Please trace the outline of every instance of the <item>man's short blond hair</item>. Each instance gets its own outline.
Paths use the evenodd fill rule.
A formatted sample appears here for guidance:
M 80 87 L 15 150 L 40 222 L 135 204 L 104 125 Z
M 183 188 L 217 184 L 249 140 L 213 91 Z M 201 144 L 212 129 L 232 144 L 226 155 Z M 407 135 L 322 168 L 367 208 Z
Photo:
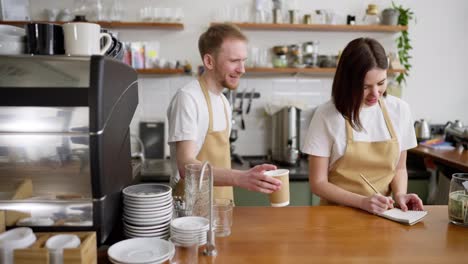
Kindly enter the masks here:
M 216 24 L 209 27 L 206 32 L 201 35 L 198 42 L 199 51 L 202 58 L 202 60 L 205 54 L 211 54 L 216 55 L 220 48 L 224 40 L 231 39 L 247 41 L 247 37 L 242 33 L 238 27 L 232 24 L 228 23 L 223 23 L 221 24 Z

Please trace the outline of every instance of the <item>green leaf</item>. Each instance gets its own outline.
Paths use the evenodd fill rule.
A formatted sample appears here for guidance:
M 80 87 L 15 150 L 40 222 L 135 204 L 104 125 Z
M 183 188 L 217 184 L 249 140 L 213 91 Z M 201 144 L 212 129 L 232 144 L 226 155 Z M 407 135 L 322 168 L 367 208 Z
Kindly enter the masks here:
M 409 71 L 412 67 L 409 61 L 412 57 L 408 52 L 413 49 L 412 45 L 410 43 L 409 31 L 405 30 L 400 32 L 402 33 L 396 38 L 397 50 L 400 62 L 406 70 L 405 72 L 400 74 L 396 77 L 396 81 L 400 84 L 403 82 L 406 83 L 406 76 L 409 76 Z M 409 8 L 405 8 L 404 9 L 402 5 L 398 5 L 392 1 L 392 6 L 399 11 L 400 15 L 398 21 L 399 25 L 407 26 L 410 21 L 414 19 L 414 12 Z

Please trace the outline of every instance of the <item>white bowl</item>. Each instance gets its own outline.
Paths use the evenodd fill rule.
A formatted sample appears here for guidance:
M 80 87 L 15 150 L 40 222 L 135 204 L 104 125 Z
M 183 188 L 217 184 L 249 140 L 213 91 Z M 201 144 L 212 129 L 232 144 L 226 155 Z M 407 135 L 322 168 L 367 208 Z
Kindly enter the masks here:
M 22 40 L 25 36 L 26 34 L 24 29 L 19 27 L 7 25 L 0 25 L 0 40 L 8 39 L 17 40 L 21 39 Z
M 25 44 L 23 40 L 18 40 L 3 38 L 3 35 L 0 35 L 0 55 L 16 55 L 23 54 L 25 50 Z

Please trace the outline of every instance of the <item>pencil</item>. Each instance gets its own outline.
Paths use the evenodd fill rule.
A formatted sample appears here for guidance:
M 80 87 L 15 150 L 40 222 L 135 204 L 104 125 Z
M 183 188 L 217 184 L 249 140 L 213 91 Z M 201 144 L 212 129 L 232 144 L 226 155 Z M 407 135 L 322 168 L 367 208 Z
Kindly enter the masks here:
M 361 178 L 373 189 L 376 194 L 380 194 L 380 192 L 366 179 L 362 173 L 360 173 Z

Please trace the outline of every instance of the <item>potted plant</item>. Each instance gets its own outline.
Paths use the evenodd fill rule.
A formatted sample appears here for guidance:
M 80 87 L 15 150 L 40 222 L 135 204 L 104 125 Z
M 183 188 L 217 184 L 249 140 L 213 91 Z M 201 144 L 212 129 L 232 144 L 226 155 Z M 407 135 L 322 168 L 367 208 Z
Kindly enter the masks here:
M 400 63 L 404 67 L 405 71 L 397 76 L 396 81 L 401 85 L 402 82 L 406 83 L 406 77 L 409 76 L 409 71 L 412 67 L 409 60 L 413 57 L 409 53 L 412 48 L 410 41 L 409 34 L 407 30 L 402 30 L 400 36 L 395 40 L 397 41 L 398 55 Z M 409 22 L 414 19 L 414 12 L 409 8 L 403 8 L 402 5 L 397 5 L 392 1 L 392 6 L 399 14 L 398 21 L 398 25 L 408 26 Z

